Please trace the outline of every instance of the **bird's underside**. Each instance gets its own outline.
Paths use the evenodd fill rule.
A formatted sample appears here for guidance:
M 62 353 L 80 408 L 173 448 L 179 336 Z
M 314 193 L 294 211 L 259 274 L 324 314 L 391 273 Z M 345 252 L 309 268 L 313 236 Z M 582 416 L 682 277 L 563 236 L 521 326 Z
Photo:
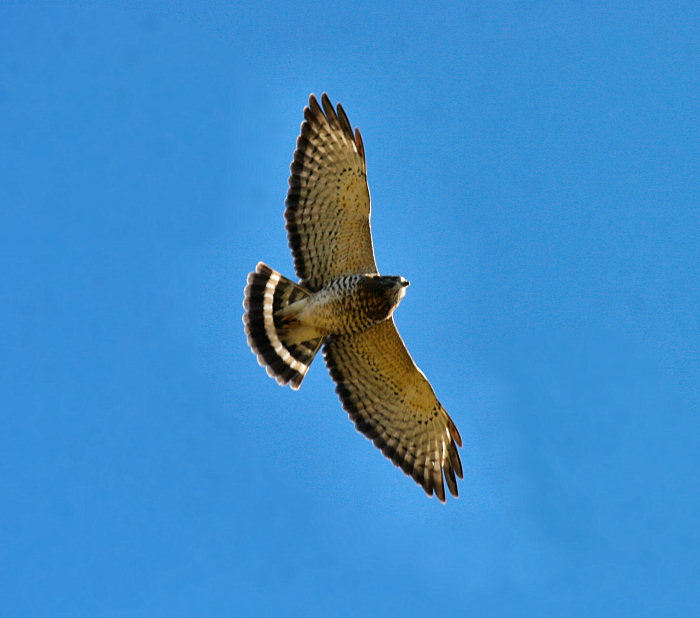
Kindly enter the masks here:
M 463 445 L 458 430 L 436 397 L 427 379 L 413 362 L 397 330 L 392 316 L 408 285 L 404 278 L 379 276 L 375 262 L 370 227 L 370 203 L 364 149 L 359 130 L 353 130 L 340 104 L 335 110 L 324 93 L 320 105 L 311 94 L 291 168 L 285 215 L 289 242 L 299 283 L 293 282 L 262 263 L 248 277 L 244 302 L 244 322 L 249 345 L 269 374 L 280 383 L 298 389 L 320 347 L 342 403 L 358 430 L 367 436 L 390 459 L 427 491 L 445 502 L 445 483 L 454 497 L 458 495 L 456 477 L 462 478 L 462 469 L 457 447 Z

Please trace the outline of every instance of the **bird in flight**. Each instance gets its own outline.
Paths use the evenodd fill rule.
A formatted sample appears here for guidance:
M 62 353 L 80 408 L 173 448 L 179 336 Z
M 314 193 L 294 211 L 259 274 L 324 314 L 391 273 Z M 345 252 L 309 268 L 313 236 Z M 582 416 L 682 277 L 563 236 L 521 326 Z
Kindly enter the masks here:
M 352 128 L 340 103 L 335 109 L 324 92 L 320 105 L 313 93 L 309 99 L 293 159 L 285 210 L 286 228 L 299 282 L 295 283 L 261 262 L 248 277 L 245 291 L 243 320 L 248 343 L 259 362 L 278 383 L 298 390 L 320 347 L 342 404 L 359 431 L 369 438 L 389 459 L 432 495 L 445 502 L 445 483 L 453 496 L 458 496 L 456 477 L 464 477 L 457 446 L 462 446 L 460 434 L 426 378 L 413 361 L 400 336 L 392 316 L 410 284 L 401 276 L 380 276 L 375 261 L 370 225 L 370 197 L 366 175 L 365 149 L 359 130 Z

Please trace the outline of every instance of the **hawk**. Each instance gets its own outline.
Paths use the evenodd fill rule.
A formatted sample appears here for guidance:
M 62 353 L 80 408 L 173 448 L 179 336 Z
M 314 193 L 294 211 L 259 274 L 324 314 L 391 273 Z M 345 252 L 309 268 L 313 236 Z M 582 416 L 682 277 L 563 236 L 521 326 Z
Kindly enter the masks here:
M 249 345 L 259 362 L 278 383 L 298 390 L 320 347 L 341 402 L 353 422 L 390 460 L 423 487 L 427 494 L 445 502 L 445 483 L 454 497 L 458 495 L 456 477 L 463 477 L 457 446 L 463 446 L 456 426 L 435 395 L 430 383 L 412 360 L 398 332 L 392 315 L 410 284 L 401 276 L 379 276 L 374 255 L 370 225 L 370 198 L 366 175 L 365 151 L 359 129 L 353 130 L 340 103 L 335 110 L 325 92 L 320 105 L 313 93 L 309 99 L 293 159 L 285 210 L 286 228 L 299 282 L 295 283 L 261 262 L 248 277 L 245 291 L 243 319 Z

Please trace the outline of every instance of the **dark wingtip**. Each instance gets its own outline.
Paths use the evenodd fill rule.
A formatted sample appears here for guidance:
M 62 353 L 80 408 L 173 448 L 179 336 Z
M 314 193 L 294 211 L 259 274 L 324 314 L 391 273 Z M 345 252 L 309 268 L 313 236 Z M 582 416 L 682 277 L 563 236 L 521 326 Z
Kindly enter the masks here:
M 363 141 L 360 133 L 359 128 L 355 128 L 355 142 L 357 147 L 358 153 L 362 156 L 363 160 L 365 157 L 365 153 Z
M 444 466 L 444 474 L 446 483 L 450 492 L 454 497 L 458 497 L 458 488 L 454 470 L 450 462 L 448 460 Z
M 459 447 L 462 447 L 462 439 L 460 434 L 451 418 L 450 419 L 448 415 L 448 427 L 450 434 L 452 438 Z

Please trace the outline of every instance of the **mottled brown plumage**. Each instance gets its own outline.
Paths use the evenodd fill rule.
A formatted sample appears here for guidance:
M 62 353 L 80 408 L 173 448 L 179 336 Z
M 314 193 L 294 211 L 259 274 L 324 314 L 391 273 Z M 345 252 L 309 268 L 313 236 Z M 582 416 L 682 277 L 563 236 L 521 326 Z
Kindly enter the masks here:
M 289 242 L 300 283 L 294 283 L 262 263 L 249 276 L 244 299 L 246 331 L 249 343 L 259 361 L 278 382 L 298 389 L 319 347 L 324 346 L 324 357 L 342 404 L 359 431 L 365 434 L 380 450 L 427 491 L 445 502 L 445 484 L 454 497 L 458 495 L 456 477 L 462 478 L 462 468 L 457 447 L 463 445 L 457 428 L 436 397 L 427 379 L 413 362 L 394 324 L 393 313 L 404 295 L 408 283 L 404 278 L 379 276 L 375 262 L 370 227 L 370 204 L 364 148 L 358 129 L 353 130 L 340 104 L 335 110 L 324 93 L 319 104 L 311 94 L 292 163 L 285 216 Z

